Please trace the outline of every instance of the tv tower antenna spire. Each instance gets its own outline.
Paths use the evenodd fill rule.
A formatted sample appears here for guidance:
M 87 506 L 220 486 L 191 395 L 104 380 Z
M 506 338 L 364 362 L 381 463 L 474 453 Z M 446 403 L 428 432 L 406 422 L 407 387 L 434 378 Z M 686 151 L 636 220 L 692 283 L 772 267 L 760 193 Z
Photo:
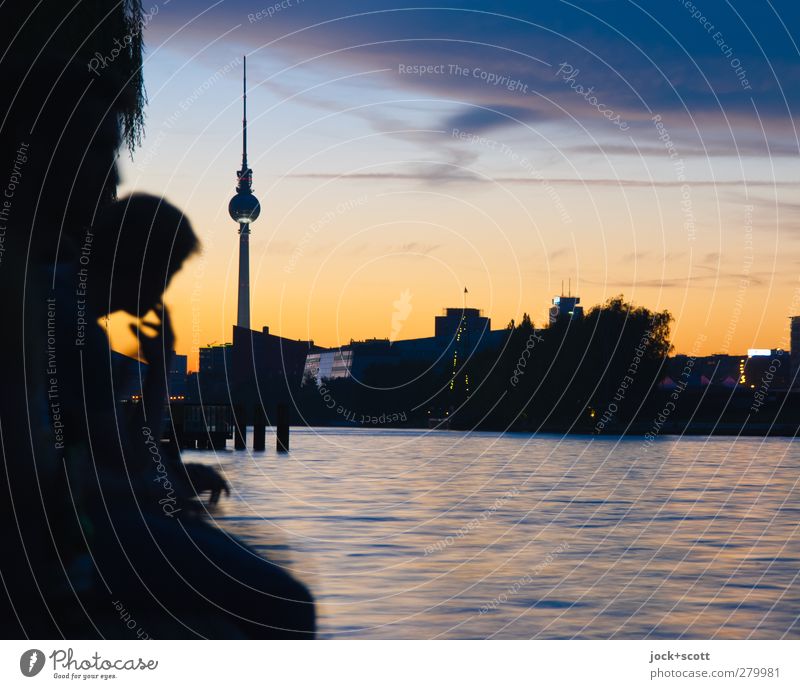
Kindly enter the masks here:
M 243 123 L 242 140 L 243 144 L 242 161 L 242 170 L 247 169 L 247 123 L 246 108 L 247 104 L 246 69 L 246 56 L 243 56 L 243 94 L 242 98 L 243 108 Z

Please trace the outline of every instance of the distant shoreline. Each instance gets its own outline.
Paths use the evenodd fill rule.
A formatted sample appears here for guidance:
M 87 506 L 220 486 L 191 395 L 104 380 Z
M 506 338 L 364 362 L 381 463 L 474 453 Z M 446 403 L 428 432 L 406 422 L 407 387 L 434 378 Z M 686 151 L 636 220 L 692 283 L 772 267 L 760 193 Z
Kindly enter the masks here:
M 644 424 L 632 424 L 628 427 L 621 425 L 617 427 L 609 426 L 601 433 L 593 433 L 591 427 L 583 426 L 566 427 L 549 425 L 534 429 L 517 427 L 508 429 L 476 427 L 478 428 L 444 427 L 430 428 L 418 425 L 404 425 L 386 424 L 378 426 L 374 425 L 346 423 L 315 423 L 311 425 L 302 424 L 294 428 L 347 428 L 369 430 L 409 430 L 426 431 L 430 430 L 466 433 L 471 431 L 504 434 L 534 435 L 538 434 L 580 436 L 599 439 L 606 438 L 610 439 L 622 437 L 645 438 L 651 430 Z M 727 423 L 698 422 L 687 424 L 677 422 L 672 424 L 655 437 L 697 436 L 732 437 L 796 437 L 800 431 L 800 425 L 759 423 L 746 425 Z

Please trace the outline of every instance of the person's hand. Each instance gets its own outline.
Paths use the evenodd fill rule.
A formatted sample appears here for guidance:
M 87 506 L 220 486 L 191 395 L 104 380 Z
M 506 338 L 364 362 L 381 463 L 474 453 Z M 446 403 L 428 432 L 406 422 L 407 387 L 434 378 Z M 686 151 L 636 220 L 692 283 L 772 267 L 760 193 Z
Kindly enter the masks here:
M 185 463 L 184 467 L 190 484 L 198 496 L 205 491 L 210 491 L 209 504 L 214 505 L 218 502 L 222 492 L 229 496 L 230 492 L 229 484 L 225 479 L 217 470 L 210 466 L 196 463 Z
M 147 321 L 143 319 L 136 323 L 129 326 L 138 340 L 140 353 L 143 359 L 151 366 L 165 363 L 169 358 L 174 348 L 175 338 L 168 310 L 162 303 L 153 308 L 159 322 Z M 146 334 L 145 329 L 154 331 L 152 335 Z

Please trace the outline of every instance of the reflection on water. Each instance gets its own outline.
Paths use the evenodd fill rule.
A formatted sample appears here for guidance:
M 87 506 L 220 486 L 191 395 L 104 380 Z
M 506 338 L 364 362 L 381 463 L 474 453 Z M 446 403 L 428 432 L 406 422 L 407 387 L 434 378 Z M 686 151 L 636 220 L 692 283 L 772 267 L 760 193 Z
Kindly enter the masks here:
M 788 439 L 663 438 L 645 450 L 641 440 L 387 430 L 306 429 L 293 431 L 291 454 L 239 452 L 190 452 L 185 459 L 218 464 L 232 483 L 232 496 L 214 516 L 221 526 L 253 543 L 265 557 L 285 564 L 312 588 L 319 603 L 321 636 L 388 638 L 747 638 L 800 637 L 800 557 L 798 541 L 800 447 Z

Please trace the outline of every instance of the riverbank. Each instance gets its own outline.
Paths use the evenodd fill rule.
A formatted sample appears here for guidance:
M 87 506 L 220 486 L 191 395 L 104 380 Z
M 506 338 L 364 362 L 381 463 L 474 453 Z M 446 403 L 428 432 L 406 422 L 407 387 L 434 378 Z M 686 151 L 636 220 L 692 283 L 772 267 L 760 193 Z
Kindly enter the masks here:
M 733 437 L 796 437 L 800 431 L 800 425 L 784 423 L 779 424 L 763 423 L 753 423 L 744 425 L 735 423 L 696 422 L 674 422 L 664 425 L 658 434 L 652 434 L 652 426 L 644 423 L 614 424 L 606 426 L 601 433 L 595 433 L 590 425 L 574 425 L 545 424 L 535 428 L 516 425 L 506 429 L 481 426 L 473 429 L 461 427 L 456 424 L 440 424 L 433 428 L 415 425 L 401 424 L 384 424 L 380 429 L 396 429 L 424 431 L 428 430 L 462 432 L 473 430 L 482 432 L 534 434 L 538 433 L 576 436 L 611 437 L 625 436 L 646 438 L 652 436 L 710 436 Z M 314 424 L 314 427 L 337 429 L 347 428 L 351 429 L 376 430 L 376 426 L 340 423 Z M 304 425 L 305 429 L 313 427 Z

